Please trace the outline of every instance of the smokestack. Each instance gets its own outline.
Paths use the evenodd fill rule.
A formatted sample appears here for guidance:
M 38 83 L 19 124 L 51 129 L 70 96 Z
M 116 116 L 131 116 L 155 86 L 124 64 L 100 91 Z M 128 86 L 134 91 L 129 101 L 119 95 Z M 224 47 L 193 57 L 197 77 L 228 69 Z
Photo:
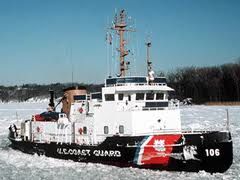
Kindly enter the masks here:
M 55 112 L 54 106 L 55 108 L 54 99 L 54 91 L 53 90 L 49 90 L 50 96 L 49 105 Z

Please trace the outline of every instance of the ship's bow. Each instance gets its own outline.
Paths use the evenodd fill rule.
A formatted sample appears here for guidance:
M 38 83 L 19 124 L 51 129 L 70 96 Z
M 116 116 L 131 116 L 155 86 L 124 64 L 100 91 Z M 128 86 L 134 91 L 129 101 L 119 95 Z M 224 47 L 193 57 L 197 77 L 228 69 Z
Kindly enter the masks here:
M 232 142 L 231 133 L 227 131 L 223 131 L 219 132 L 213 132 L 206 134 L 205 133 L 204 139 L 203 158 L 202 165 L 204 170 L 210 172 L 224 172 L 231 166 L 233 159 L 233 147 Z

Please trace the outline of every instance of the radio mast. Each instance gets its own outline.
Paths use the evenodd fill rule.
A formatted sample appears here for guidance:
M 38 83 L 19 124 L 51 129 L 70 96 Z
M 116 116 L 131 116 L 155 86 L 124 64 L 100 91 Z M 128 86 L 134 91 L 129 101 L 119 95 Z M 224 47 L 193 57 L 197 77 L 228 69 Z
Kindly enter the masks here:
M 126 63 L 125 59 L 125 55 L 126 56 L 129 54 L 130 50 L 125 50 L 125 46 L 127 43 L 125 39 L 124 38 L 124 33 L 127 31 L 131 31 L 131 32 L 135 31 L 131 29 L 127 29 L 127 25 L 126 18 L 125 10 L 121 10 L 119 14 L 115 16 L 113 27 L 111 27 L 111 29 L 116 31 L 119 36 L 119 48 L 118 50 L 120 54 L 119 58 L 120 62 L 120 77 L 125 77 L 126 73 L 126 72 L 128 69 L 128 65 L 130 65 L 130 62 L 127 61 Z

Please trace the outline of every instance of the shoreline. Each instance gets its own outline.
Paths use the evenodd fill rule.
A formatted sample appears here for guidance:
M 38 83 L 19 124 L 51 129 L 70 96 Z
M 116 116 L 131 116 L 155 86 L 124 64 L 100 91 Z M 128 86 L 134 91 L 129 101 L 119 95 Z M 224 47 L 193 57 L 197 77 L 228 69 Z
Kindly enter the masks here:
M 220 106 L 240 106 L 240 101 L 228 101 L 224 102 L 208 102 L 204 103 L 204 105 L 213 106 L 217 106 L 215 105 Z

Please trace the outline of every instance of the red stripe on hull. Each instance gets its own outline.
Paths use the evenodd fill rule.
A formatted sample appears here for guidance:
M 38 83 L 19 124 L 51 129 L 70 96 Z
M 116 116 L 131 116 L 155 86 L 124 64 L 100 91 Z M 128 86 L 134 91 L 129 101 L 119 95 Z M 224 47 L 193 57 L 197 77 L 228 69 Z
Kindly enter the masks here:
M 181 137 L 181 135 L 158 135 L 154 136 L 149 136 L 149 138 L 143 143 L 143 147 L 141 147 L 141 149 L 143 148 L 143 151 L 139 153 L 143 154 L 139 156 L 140 160 L 140 164 L 144 165 L 151 164 L 160 164 L 164 166 L 167 166 L 169 162 L 170 156 L 173 150 L 174 145 Z

